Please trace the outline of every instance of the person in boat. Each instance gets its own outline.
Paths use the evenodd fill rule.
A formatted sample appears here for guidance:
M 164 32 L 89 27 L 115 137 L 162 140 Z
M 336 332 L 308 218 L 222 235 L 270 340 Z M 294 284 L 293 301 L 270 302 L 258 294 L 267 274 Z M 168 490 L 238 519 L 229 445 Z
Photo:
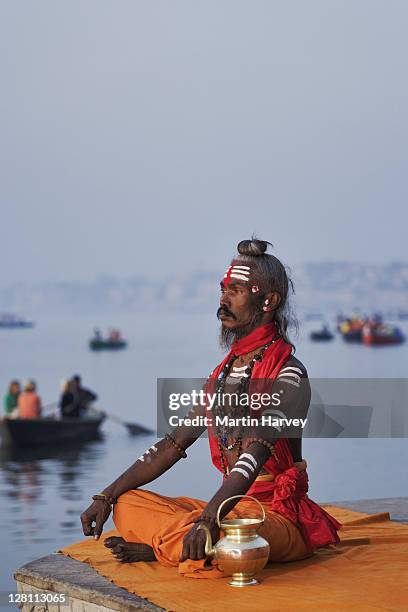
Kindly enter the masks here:
M 100 342 L 103 340 L 103 337 L 100 329 L 98 328 L 94 328 L 94 332 L 93 341 Z
M 42 410 L 41 399 L 37 392 L 37 386 L 35 380 L 28 380 L 24 386 L 24 391 L 18 396 L 18 410 L 19 418 L 24 419 L 33 419 L 40 418 Z
M 98 397 L 96 393 L 82 386 L 82 378 L 77 374 L 72 377 L 69 386 L 69 392 L 73 397 L 72 407 L 68 416 L 75 417 L 82 417 L 88 408 Z
M 119 330 L 117 329 L 111 329 L 109 335 L 109 340 L 114 343 L 120 342 L 121 340 L 121 334 Z
M 18 411 L 17 407 L 18 403 L 18 398 L 21 391 L 21 386 L 18 380 L 12 380 L 9 385 L 8 391 L 4 397 L 4 411 L 6 417 L 11 417 L 17 413 Z
M 93 503 L 80 515 L 84 534 L 98 539 L 112 510 L 114 523 L 121 536 L 106 538 L 105 543 L 117 560 L 123 562 L 158 561 L 167 566 L 177 566 L 180 574 L 200 578 L 215 578 L 223 575 L 214 562 L 209 565 L 205 557 L 205 533 L 200 526 L 206 524 L 215 543 L 220 536 L 216 518 L 220 504 L 227 500 L 220 513 L 221 520 L 230 511 L 236 517 L 246 517 L 253 508 L 248 501 L 239 501 L 233 496 L 250 495 L 262 502 L 267 518 L 259 533 L 270 543 L 270 561 L 286 562 L 308 558 L 319 547 L 339 543 L 337 531 L 342 526 L 322 508 L 308 497 L 307 463 L 302 456 L 302 436 L 289 436 L 285 430 L 257 425 L 248 427 L 234 426 L 226 430 L 211 418 L 208 427 L 211 460 L 223 477 L 221 485 L 209 502 L 186 497 L 167 497 L 140 488 L 159 477 L 186 455 L 186 451 L 204 431 L 206 426 L 194 427 L 182 424 L 152 446 L 128 469 L 100 493 L 93 496 Z M 306 419 L 311 395 L 306 367 L 294 355 L 294 347 L 289 340 L 287 332 L 290 312 L 289 295 L 292 284 L 282 263 L 273 255 L 266 253 L 268 243 L 254 238 L 238 243 L 238 252 L 222 277 L 220 303 L 217 315 L 221 322 L 220 342 L 230 352 L 210 375 L 206 385 L 226 394 L 233 388 L 240 393 L 258 380 L 269 383 L 280 395 L 279 410 L 289 417 Z M 211 415 L 234 415 L 234 406 L 214 406 Z M 191 409 L 187 416 L 202 416 L 207 407 L 198 406 Z
M 74 390 L 74 386 L 72 381 L 68 380 L 64 380 L 61 387 L 62 391 L 61 396 L 59 402 L 60 414 L 62 418 L 79 417 L 79 409 L 75 402 Z

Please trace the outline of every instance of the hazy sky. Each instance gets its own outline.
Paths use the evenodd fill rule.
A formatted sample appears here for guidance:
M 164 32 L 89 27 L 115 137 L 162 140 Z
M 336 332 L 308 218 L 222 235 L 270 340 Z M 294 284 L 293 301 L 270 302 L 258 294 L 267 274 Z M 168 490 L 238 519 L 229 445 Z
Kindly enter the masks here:
M 333 259 L 381 262 L 393 259 L 407 259 L 408 214 L 407 210 L 408 4 L 405 0 L 238 1 L 214 0 L 159 1 L 53 0 L 0 0 L 0 231 L 1 285 L 15 280 L 90 279 L 102 274 L 163 276 L 200 267 L 223 270 L 238 241 L 254 232 L 276 244 L 276 253 L 290 265 L 309 260 Z

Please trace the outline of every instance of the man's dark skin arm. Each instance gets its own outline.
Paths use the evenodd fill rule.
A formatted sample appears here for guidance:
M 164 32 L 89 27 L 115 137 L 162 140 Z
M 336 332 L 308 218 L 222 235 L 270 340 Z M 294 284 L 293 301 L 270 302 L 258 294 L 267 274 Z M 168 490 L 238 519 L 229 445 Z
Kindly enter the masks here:
M 225 480 L 220 488 L 208 503 L 199 520 L 187 534 L 184 539 L 182 553 L 179 561 L 183 561 L 187 559 L 198 560 L 205 557 L 205 549 L 206 533 L 199 527 L 201 523 L 205 523 L 209 529 L 214 543 L 219 539 L 219 530 L 216 520 L 216 514 L 221 503 L 231 497 L 238 495 L 243 495 L 249 490 L 266 460 L 270 457 L 270 452 L 266 447 L 258 443 L 253 443 L 246 449 L 244 454 L 251 454 L 259 466 L 251 472 L 248 479 L 238 472 L 231 472 Z M 220 514 L 221 519 L 238 503 L 239 499 L 234 499 L 224 505 Z
M 122 494 L 132 489 L 136 489 L 151 482 L 160 476 L 180 460 L 181 456 L 173 444 L 166 439 L 162 439 L 153 445 L 110 485 L 103 489 L 103 493 L 116 500 Z M 81 515 L 81 521 L 84 535 L 91 536 L 98 540 L 102 532 L 103 526 L 111 512 L 110 504 L 100 500 L 95 500 Z M 186 449 L 193 444 L 198 437 L 203 433 L 205 427 L 192 427 L 178 426 L 171 435 L 175 441 L 181 448 Z M 189 414 L 189 416 L 196 416 L 204 413 L 204 408 L 199 407 Z

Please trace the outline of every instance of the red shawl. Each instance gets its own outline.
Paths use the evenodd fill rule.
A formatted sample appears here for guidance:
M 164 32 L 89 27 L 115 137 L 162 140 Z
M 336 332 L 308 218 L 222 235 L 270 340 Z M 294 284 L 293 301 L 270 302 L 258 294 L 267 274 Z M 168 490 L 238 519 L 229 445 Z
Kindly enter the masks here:
M 275 445 L 275 456 L 267 460 L 263 467 L 268 473 L 275 475 L 275 479 L 271 482 L 263 481 L 254 482 L 247 494 L 258 499 L 270 509 L 284 516 L 301 529 L 305 542 L 311 551 L 319 547 L 340 542 L 337 531 L 342 525 L 308 497 L 308 479 L 307 470 L 300 471 L 295 467 L 289 444 L 286 438 L 280 438 Z M 252 379 L 275 379 L 284 364 L 291 357 L 292 347 L 281 337 L 265 351 L 262 361 L 255 363 L 252 374 Z M 210 378 L 216 379 L 227 361 L 231 358 L 232 354 L 239 356 L 249 353 L 274 338 L 276 334 L 276 327 L 274 323 L 270 323 L 257 328 L 247 336 L 233 344 L 230 351 L 223 361 L 213 371 Z M 213 427 L 209 427 L 208 433 L 211 453 L 213 463 L 222 473 L 222 468 L 219 450 Z

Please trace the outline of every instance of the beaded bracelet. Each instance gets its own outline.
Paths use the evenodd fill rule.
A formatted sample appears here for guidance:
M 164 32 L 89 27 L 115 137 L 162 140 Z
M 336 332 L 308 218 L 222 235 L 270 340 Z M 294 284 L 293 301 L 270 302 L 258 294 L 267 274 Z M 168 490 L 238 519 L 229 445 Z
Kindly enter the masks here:
M 185 451 L 174 439 L 170 434 L 165 434 L 165 439 L 172 444 L 174 448 L 175 448 L 182 458 L 186 458 L 188 456 L 187 455 Z
M 261 444 L 266 447 L 269 451 L 271 455 L 275 455 L 274 444 L 266 440 L 259 438 L 251 438 L 247 440 L 246 439 L 246 444 L 245 446 L 246 448 L 251 444 L 256 442 L 257 443 Z
M 102 493 L 91 496 L 93 497 L 91 498 L 96 501 L 101 500 L 99 501 L 104 501 L 110 505 L 111 506 L 113 506 L 117 501 L 116 499 L 106 494 Z

